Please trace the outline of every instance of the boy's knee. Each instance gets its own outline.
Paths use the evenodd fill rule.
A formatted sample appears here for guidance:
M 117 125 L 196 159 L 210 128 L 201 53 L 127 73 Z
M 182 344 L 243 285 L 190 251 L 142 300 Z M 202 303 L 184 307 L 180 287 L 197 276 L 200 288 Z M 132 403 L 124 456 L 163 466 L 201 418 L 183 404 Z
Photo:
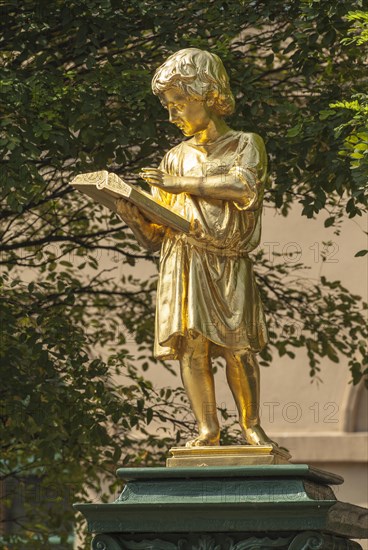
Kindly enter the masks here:
M 201 334 L 195 331 L 190 331 L 182 340 L 181 350 L 184 354 L 188 353 L 192 354 L 198 352 L 204 351 L 208 352 L 208 340 Z

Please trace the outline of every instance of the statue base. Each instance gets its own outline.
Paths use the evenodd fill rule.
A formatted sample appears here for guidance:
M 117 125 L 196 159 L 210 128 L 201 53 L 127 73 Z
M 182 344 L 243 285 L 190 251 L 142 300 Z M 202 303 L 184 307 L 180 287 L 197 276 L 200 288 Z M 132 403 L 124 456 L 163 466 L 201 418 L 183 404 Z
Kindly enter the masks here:
M 95 534 L 92 542 L 92 550 L 263 550 L 276 548 L 282 550 L 358 550 L 362 547 L 351 539 L 368 538 L 367 527 L 367 511 L 360 507 L 337 501 L 330 485 L 343 484 L 343 479 L 339 476 L 304 465 L 287 464 L 282 465 L 225 466 L 219 467 L 121 468 L 116 473 L 125 483 L 122 493 L 113 504 L 76 504 L 75 508 L 83 514 L 88 522 L 88 531 Z
M 271 445 L 254 446 L 246 445 L 234 445 L 232 446 L 214 446 L 192 447 L 172 447 L 169 452 L 172 456 L 167 459 L 166 464 L 167 467 L 196 467 L 219 466 L 242 466 L 272 464 L 288 464 L 291 456 L 286 449 Z

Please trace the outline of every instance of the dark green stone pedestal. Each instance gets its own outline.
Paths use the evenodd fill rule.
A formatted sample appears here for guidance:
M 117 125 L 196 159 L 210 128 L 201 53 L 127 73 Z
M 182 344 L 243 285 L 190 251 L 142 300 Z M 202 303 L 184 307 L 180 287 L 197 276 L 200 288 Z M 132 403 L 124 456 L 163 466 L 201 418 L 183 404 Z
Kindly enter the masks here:
M 303 465 L 289 465 L 189 468 L 130 468 L 118 470 L 117 474 L 126 484 L 122 493 L 116 502 L 109 504 L 76 504 L 75 508 L 83 513 L 87 520 L 89 532 L 96 533 L 92 542 L 92 550 L 150 549 L 155 550 L 228 550 L 283 549 L 296 550 L 319 549 L 358 549 L 362 547 L 349 539 L 368 538 L 367 527 L 367 511 L 359 507 L 337 501 L 330 486 L 343 483 L 342 477 Z

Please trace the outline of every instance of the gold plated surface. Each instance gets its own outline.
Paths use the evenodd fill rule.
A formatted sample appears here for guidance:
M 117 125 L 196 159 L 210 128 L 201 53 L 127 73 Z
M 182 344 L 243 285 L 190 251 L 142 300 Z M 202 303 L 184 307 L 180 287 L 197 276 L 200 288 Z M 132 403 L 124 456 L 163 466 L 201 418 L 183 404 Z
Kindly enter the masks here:
M 262 138 L 258 134 L 232 130 L 223 119 L 234 111 L 234 100 L 224 66 L 217 55 L 190 47 L 175 53 L 156 71 L 152 83 L 153 90 L 168 111 L 170 121 L 178 127 L 187 139 L 168 151 L 158 168 L 149 167 L 142 170 L 142 176 L 152 187 L 152 196 L 191 222 L 192 232 L 188 235 L 150 223 L 139 210 L 122 201 L 118 202 L 118 211 L 129 225 L 140 243 L 153 250 L 161 246 L 160 269 L 157 297 L 155 340 L 155 355 L 161 359 L 179 359 L 182 380 L 198 425 L 198 436 L 186 444 L 190 446 L 218 446 L 220 431 L 216 408 L 214 381 L 211 363 L 212 357 L 221 356 L 225 359 L 227 380 L 235 401 L 244 438 L 251 445 L 273 444 L 260 426 L 259 410 L 260 390 L 260 373 L 256 355 L 265 345 L 268 339 L 264 314 L 249 255 L 260 242 L 262 201 L 267 169 L 267 156 Z
M 286 450 L 273 445 L 261 445 L 257 446 L 243 445 L 234 445 L 232 446 L 184 447 L 176 447 L 170 449 L 171 456 L 167 459 L 166 463 L 167 467 L 195 467 L 218 466 L 240 466 L 266 464 L 288 464 L 291 456 Z
M 127 183 L 114 173 L 110 173 L 106 171 L 97 171 L 99 172 L 86 173 L 78 175 L 71 181 L 71 185 L 79 191 L 83 193 L 117 213 L 117 200 L 123 198 L 137 207 L 151 222 L 161 224 L 183 233 L 189 233 L 191 229 L 191 225 L 188 220 L 172 211 L 172 209 L 166 207 L 148 193 L 139 188 Z

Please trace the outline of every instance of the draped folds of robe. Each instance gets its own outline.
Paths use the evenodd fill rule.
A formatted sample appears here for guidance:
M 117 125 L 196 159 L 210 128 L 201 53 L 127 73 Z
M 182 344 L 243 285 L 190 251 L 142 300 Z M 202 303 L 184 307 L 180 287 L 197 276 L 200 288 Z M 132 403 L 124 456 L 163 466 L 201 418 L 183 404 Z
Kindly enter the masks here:
M 206 177 L 221 174 L 225 183 L 228 175 L 237 175 L 244 188 L 244 193 L 237 201 L 212 198 L 206 195 L 205 185 L 200 197 L 186 193 L 174 194 L 152 187 L 153 196 L 182 216 L 195 223 L 198 230 L 195 235 L 185 235 L 167 229 L 161 248 L 159 281 L 157 292 L 155 342 L 154 356 L 165 359 L 177 359 L 187 336 L 200 334 L 216 345 L 212 346 L 213 354 L 221 354 L 221 347 L 237 350 L 260 351 L 268 341 L 263 309 L 253 272 L 252 263 L 248 255 L 259 243 L 261 231 L 262 198 L 267 169 L 267 159 L 263 140 L 256 134 L 230 130 L 215 141 L 204 145 L 196 145 L 193 138 L 183 142 L 169 151 L 162 160 L 160 169 L 170 175 Z

